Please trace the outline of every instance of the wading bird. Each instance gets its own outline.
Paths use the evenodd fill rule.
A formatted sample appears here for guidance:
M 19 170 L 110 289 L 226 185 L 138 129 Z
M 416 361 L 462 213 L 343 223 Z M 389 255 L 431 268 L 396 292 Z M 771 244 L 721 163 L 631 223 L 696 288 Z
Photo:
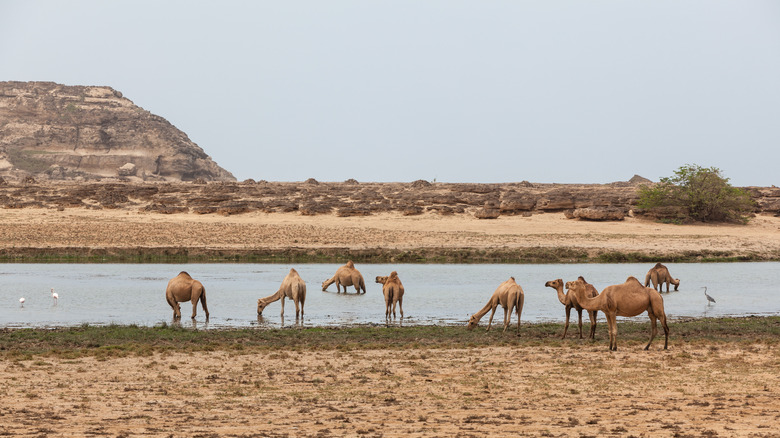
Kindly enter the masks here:
M 20 304 L 20 307 L 23 307 L 25 300 L 24 296 L 23 298 L 22 296 L 19 300 Z
M 51 287 L 51 294 L 53 299 L 54 305 L 56 305 L 58 301 L 58 293 L 55 292 L 53 287 L 52 289 Z
M 704 293 L 708 301 L 708 305 L 711 303 L 715 303 L 716 301 L 714 298 L 707 294 L 707 286 L 703 287 L 704 291 Z

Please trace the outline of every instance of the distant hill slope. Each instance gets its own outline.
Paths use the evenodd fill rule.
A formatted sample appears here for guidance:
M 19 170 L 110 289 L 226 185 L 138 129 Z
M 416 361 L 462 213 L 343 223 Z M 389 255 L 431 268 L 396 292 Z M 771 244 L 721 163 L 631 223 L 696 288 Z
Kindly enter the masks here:
M 21 179 L 31 176 L 37 179 L 90 179 L 119 178 L 132 181 L 189 181 L 200 179 L 207 181 L 235 181 L 235 177 L 217 164 L 183 132 L 164 119 L 141 108 L 112 88 L 100 86 L 69 86 L 48 82 L 0 82 L 0 175 L 7 179 Z

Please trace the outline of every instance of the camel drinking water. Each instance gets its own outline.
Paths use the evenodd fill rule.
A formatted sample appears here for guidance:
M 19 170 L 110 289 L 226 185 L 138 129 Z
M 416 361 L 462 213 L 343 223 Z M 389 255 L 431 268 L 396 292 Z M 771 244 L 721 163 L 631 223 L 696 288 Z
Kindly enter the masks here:
M 303 317 L 304 311 L 304 306 L 306 294 L 306 285 L 304 281 L 297 272 L 296 270 L 291 268 L 289 273 L 284 278 L 278 291 L 272 295 L 267 297 L 258 299 L 257 304 L 257 314 L 262 316 L 262 312 L 267 305 L 281 299 L 281 315 L 283 318 L 284 312 L 284 302 L 285 298 L 289 298 L 294 301 L 296 309 L 296 318 Z
M 582 308 L 591 311 L 601 310 L 605 314 L 609 328 L 610 346 L 611 351 L 617 351 L 617 316 L 630 317 L 636 316 L 647 310 L 651 323 L 651 334 L 648 342 L 644 349 L 648 349 L 657 333 L 656 321 L 660 320 L 665 333 L 664 349 L 667 349 L 669 332 L 662 297 L 659 292 L 649 287 L 645 287 L 634 277 L 628 277 L 623 284 L 609 286 L 594 298 L 588 297 L 586 283 L 580 279 L 566 283 L 566 288 L 575 295 Z
M 378 283 L 383 284 L 383 291 L 386 307 L 386 319 L 390 319 L 391 309 L 392 307 L 392 315 L 394 319 L 396 316 L 395 308 L 397 303 L 400 310 L 401 319 L 404 316 L 403 311 L 402 304 L 404 292 L 404 288 L 395 270 L 388 276 L 377 276 L 375 280 Z
M 177 320 L 181 318 L 181 314 L 179 302 L 192 301 L 192 320 L 196 317 L 197 304 L 200 299 L 201 303 L 206 316 L 206 322 L 209 318 L 209 313 L 207 308 L 205 288 L 199 281 L 195 280 L 186 272 L 182 271 L 175 277 L 169 281 L 166 290 L 166 299 L 168 303 L 172 308 L 174 312 L 173 319 Z
M 680 283 L 680 279 L 673 279 L 667 267 L 660 263 L 657 263 L 654 267 L 650 269 L 646 275 L 644 286 L 648 287 L 652 281 L 652 287 L 662 293 L 663 289 L 663 284 L 666 284 L 666 292 L 669 292 L 670 284 L 674 285 L 674 290 L 677 291 Z
M 361 274 L 354 266 L 353 262 L 350 260 L 345 265 L 338 268 L 334 276 L 322 283 L 322 291 L 325 292 L 328 286 L 334 283 L 337 285 L 337 293 L 341 293 L 341 286 L 344 286 L 344 293 L 347 293 L 347 286 L 354 286 L 358 295 L 362 289 L 363 294 L 366 292 L 366 288 L 364 280 Z
M 482 309 L 470 317 L 467 328 L 470 330 L 477 326 L 480 319 L 489 311 L 491 311 L 487 331 L 490 330 L 494 314 L 499 304 L 504 310 L 504 333 L 510 322 L 512 310 L 516 310 L 518 318 L 517 331 L 519 335 L 520 322 L 524 300 L 524 294 L 523 290 L 516 282 L 513 276 L 511 278 L 500 284 L 487 303 Z
M 583 339 L 582 330 L 582 312 L 583 308 L 579 303 L 573 293 L 564 293 L 563 288 L 564 284 L 562 279 L 557 279 L 546 282 L 544 286 L 553 288 L 557 291 L 558 299 L 565 307 L 566 319 L 563 334 L 561 338 L 565 338 L 568 330 L 570 317 L 570 312 L 573 307 L 578 312 L 578 328 L 579 338 Z M 597 317 L 597 311 L 586 311 L 590 317 L 591 325 L 589 339 L 594 340 L 595 336 Z M 590 297 L 594 297 L 598 295 L 596 288 L 586 282 L 589 287 L 588 293 L 586 295 Z M 579 279 L 585 280 L 581 275 Z

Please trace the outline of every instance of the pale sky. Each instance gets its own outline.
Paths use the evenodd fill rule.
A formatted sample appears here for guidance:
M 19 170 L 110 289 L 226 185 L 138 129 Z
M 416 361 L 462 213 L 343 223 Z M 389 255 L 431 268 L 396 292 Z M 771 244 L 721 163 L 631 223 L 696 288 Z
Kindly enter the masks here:
M 70 85 L 102 85 L 114 87 L 139 106 L 170 121 L 240 180 L 299 181 L 312 177 L 322 181 L 368 181 L 517 182 L 603 183 L 626 180 L 637 174 L 656 181 L 685 164 L 719 167 L 735 186 L 780 184 L 780 2 L 772 0 L 532 1 L 451 0 L 171 1 L 16 1 L 0 0 L 0 80 L 49 81 Z

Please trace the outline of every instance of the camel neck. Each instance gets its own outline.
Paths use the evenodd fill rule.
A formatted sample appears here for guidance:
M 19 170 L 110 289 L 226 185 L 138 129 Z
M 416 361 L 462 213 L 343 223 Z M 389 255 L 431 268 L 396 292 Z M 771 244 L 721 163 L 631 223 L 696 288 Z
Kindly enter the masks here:
M 267 297 L 263 298 L 261 300 L 267 304 L 274 302 L 282 298 L 284 294 L 284 292 L 280 288 L 277 292 Z
M 564 294 L 562 285 L 560 285 L 555 288 L 557 292 L 557 295 L 559 300 L 562 304 L 566 305 L 567 298 L 566 294 Z
M 481 319 L 486 313 L 492 309 L 492 298 L 484 307 L 474 314 L 474 315 L 477 319 Z

